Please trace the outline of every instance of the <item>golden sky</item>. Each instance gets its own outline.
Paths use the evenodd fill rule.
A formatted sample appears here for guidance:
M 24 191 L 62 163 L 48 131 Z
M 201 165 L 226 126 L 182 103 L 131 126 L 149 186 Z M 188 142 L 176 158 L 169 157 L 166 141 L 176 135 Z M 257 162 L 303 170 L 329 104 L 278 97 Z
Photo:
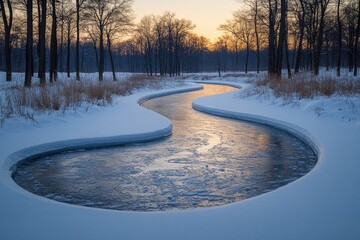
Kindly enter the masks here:
M 196 25 L 195 32 L 200 35 L 202 35 L 212 40 L 221 35 L 221 32 L 217 30 L 219 25 L 225 23 L 226 20 L 232 18 L 232 13 L 237 10 L 240 9 L 241 5 L 238 0 L 135 0 L 134 7 L 134 11 L 136 15 L 136 22 L 139 22 L 143 16 L 152 14 L 157 15 L 162 15 L 166 10 L 176 13 L 177 18 L 184 18 L 192 21 Z

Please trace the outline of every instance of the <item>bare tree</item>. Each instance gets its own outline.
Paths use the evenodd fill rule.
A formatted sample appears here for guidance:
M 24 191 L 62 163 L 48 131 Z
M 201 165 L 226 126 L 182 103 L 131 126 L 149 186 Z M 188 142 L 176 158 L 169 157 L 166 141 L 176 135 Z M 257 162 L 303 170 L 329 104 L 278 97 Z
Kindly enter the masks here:
M 57 60 L 58 56 L 57 45 L 57 22 L 56 5 L 56 1 L 58 0 L 51 0 L 52 8 L 52 21 L 51 34 L 50 53 L 50 82 L 56 82 L 57 80 Z
M 75 6 L 72 0 L 61 0 L 57 8 L 57 13 L 58 25 L 60 29 L 60 33 L 59 54 L 59 60 L 58 58 L 59 66 L 59 71 L 62 72 L 64 71 L 64 64 L 65 46 L 66 37 L 68 37 L 68 29 L 69 19 L 70 21 L 70 27 L 72 24 L 73 16 L 75 13 L 75 9 L 74 11 Z
M 295 74 L 299 72 L 300 66 L 302 60 L 303 48 L 303 44 L 305 29 L 305 13 L 306 15 L 305 9 L 304 0 L 297 0 L 295 3 L 294 9 L 296 18 L 298 23 L 299 33 L 299 40 L 298 44 L 297 51 L 295 66 Z
M 70 7 L 66 12 L 67 14 L 65 18 L 66 26 L 67 44 L 67 56 L 66 65 L 67 73 L 67 77 L 70 78 L 70 57 L 71 41 L 73 33 L 73 29 L 74 29 L 73 25 L 74 15 L 76 12 L 76 11 L 70 9 L 71 7 L 71 5 L 67 5 Z
M 24 86 L 26 87 L 30 87 L 31 85 L 32 70 L 33 52 L 33 2 L 32 0 L 28 0 L 26 4 L 27 16 L 27 32 L 26 51 L 26 62 L 25 79 Z
M 342 23 L 340 13 L 341 0 L 337 0 L 337 21 L 338 39 L 338 51 L 337 68 L 337 76 L 340 76 L 341 67 L 341 63 L 342 47 Z
M 249 54 L 251 47 L 251 43 L 253 42 L 254 34 L 254 29 L 253 22 L 249 16 L 251 15 L 246 11 L 238 11 L 233 14 L 234 18 L 232 20 L 228 20 L 226 24 L 220 25 L 219 29 L 220 29 L 229 33 L 233 35 L 244 44 L 246 52 L 245 63 L 245 73 L 249 72 L 248 71 Z
M 132 19 L 129 15 L 132 15 L 132 9 L 133 0 L 89 0 L 84 3 L 85 12 L 84 10 L 84 17 L 86 20 L 88 25 L 92 25 L 96 28 L 98 32 L 99 46 L 99 81 L 103 81 L 104 63 L 104 35 L 107 27 L 118 22 L 127 20 Z
M 357 23 L 355 39 L 354 48 L 355 48 L 354 65 L 354 76 L 357 76 L 358 74 L 358 55 L 358 45 L 360 34 L 360 0 L 358 0 L 357 3 Z
M 155 40 L 154 31 L 154 17 L 152 16 L 146 16 L 144 17 L 143 17 L 138 25 L 136 31 L 137 35 L 136 37 L 141 40 L 140 41 L 143 46 L 144 49 L 145 63 L 146 70 L 148 75 L 152 76 L 153 72 L 152 59 L 153 46 L 155 43 L 154 38 Z
M 280 28 L 276 55 L 275 66 L 275 72 L 280 78 L 282 74 L 282 72 L 283 50 L 286 42 L 287 36 L 287 0 L 281 0 L 281 11 L 280 24 Z
M 86 0 L 76 0 L 76 54 L 75 58 L 76 72 L 76 80 L 80 81 L 80 12 L 82 8 L 82 6 L 85 1 Z
M 253 11 L 254 17 L 254 28 L 256 43 L 256 53 L 257 63 L 256 68 L 258 74 L 260 70 L 260 40 L 258 23 L 259 21 L 259 0 L 253 0 L 252 13 Z
M 47 0 L 41 0 L 41 5 L 37 5 L 42 7 L 41 8 L 41 14 L 39 10 L 38 14 L 42 17 L 39 17 L 39 37 L 38 41 L 39 41 L 38 45 L 39 57 L 39 67 L 38 76 L 40 80 L 40 85 L 44 86 L 46 82 L 46 78 L 45 74 L 46 70 L 46 27 L 47 7 Z
M 279 5 L 278 0 L 268 0 L 267 6 L 268 8 L 268 27 L 269 31 L 268 38 L 268 73 L 271 75 L 276 74 L 276 57 L 277 59 L 276 50 L 276 44 L 277 40 L 276 27 L 277 21 L 278 9 Z
M 320 4 L 320 8 L 319 9 L 320 13 L 319 22 L 318 33 L 314 58 L 314 74 L 317 75 L 319 74 L 320 61 L 322 46 L 323 42 L 323 38 L 325 21 L 324 21 L 327 8 L 330 1 L 331 0 L 319 0 Z
M 2 14 L 2 18 L 4 27 L 5 37 L 5 55 L 6 75 L 6 81 L 11 81 L 12 79 L 11 55 L 11 32 L 13 20 L 13 15 L 12 4 L 10 0 L 6 0 L 6 9 L 5 7 L 4 0 L 0 0 L 0 10 Z

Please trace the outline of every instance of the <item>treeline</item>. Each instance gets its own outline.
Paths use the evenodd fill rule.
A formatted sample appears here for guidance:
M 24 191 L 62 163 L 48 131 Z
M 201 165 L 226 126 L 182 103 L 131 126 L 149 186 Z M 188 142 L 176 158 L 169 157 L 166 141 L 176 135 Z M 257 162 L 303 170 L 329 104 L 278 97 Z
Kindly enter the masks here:
M 339 76 L 341 68 L 346 67 L 357 77 L 358 66 L 360 23 L 360 0 L 243 0 L 241 8 L 233 14 L 233 18 L 218 27 L 224 34 L 214 42 L 193 32 L 195 26 L 190 20 L 178 18 L 174 13 L 167 12 L 159 16 L 147 15 L 137 24 L 133 23 L 134 18 L 132 8 L 134 0 L 0 0 L 0 70 L 6 72 L 6 80 L 11 81 L 13 71 L 25 72 L 25 85 L 30 87 L 32 76 L 38 77 L 43 86 L 46 82 L 45 72 L 49 72 L 49 82 L 56 81 L 58 72 L 76 73 L 76 79 L 80 80 L 80 72 L 99 72 L 99 81 L 103 80 L 103 71 L 111 71 L 116 81 L 116 71 L 143 72 L 150 75 L 177 76 L 187 72 L 218 71 L 219 73 L 226 71 L 260 71 L 267 70 L 271 75 L 282 76 L 283 69 L 287 69 L 288 77 L 302 70 L 312 71 L 315 75 L 319 74 L 319 67 L 336 68 Z
M 318 76 L 320 66 L 325 66 L 328 68 L 333 65 L 333 60 L 336 59 L 337 74 L 340 75 L 340 71 L 341 67 L 348 67 L 350 72 L 357 76 L 359 47 L 358 45 L 360 30 L 360 0 L 295 0 L 291 1 L 285 0 L 243 0 L 247 7 L 234 13 L 233 18 L 226 23 L 220 26 L 220 29 L 232 36 L 242 43 L 247 52 L 254 49 L 257 53 L 257 62 L 259 62 L 261 49 L 267 49 L 268 53 L 268 65 L 267 67 L 269 74 L 281 76 L 282 69 L 286 66 L 290 78 L 293 69 L 296 74 L 301 68 L 312 71 Z
M 99 74 L 99 80 L 102 82 L 105 62 L 105 48 L 106 46 L 112 63 L 112 42 L 127 33 L 132 27 L 134 18 L 132 8 L 133 0 L 34 0 L 0 0 L 1 19 L 0 23 L 0 39 L 2 47 L 0 49 L 0 66 L 5 66 L 6 76 L 6 81 L 11 81 L 13 65 L 18 64 L 25 67 L 17 67 L 25 72 L 24 86 L 31 86 L 32 76 L 38 77 L 42 86 L 46 83 L 45 71 L 50 73 L 49 82 L 57 81 L 57 76 L 59 69 L 64 70 L 64 64 L 69 77 L 74 62 L 75 63 L 76 79 L 80 80 L 80 72 L 81 58 L 84 58 L 85 53 L 80 53 L 80 48 L 87 48 L 90 42 L 95 50 L 95 60 Z M 75 51 L 75 60 L 71 60 L 73 48 Z

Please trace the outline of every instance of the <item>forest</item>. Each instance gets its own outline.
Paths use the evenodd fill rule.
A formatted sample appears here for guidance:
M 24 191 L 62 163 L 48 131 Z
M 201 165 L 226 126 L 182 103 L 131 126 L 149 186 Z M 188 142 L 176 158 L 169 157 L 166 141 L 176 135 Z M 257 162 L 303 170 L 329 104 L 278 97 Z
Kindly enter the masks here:
M 0 71 L 6 72 L 6 81 L 11 81 L 13 72 L 25 72 L 24 86 L 31 86 L 32 76 L 38 77 L 41 85 L 56 81 L 58 72 L 76 73 L 76 79 L 80 80 L 80 72 L 99 72 L 99 81 L 103 81 L 103 71 L 112 72 L 113 80 L 117 80 L 115 72 L 134 72 L 145 73 L 151 76 L 177 76 L 188 73 L 216 71 L 220 74 L 227 71 L 266 71 L 271 75 L 282 77 L 284 72 L 289 77 L 302 71 L 309 71 L 315 76 L 319 74 L 319 69 L 335 69 L 338 76 L 342 73 L 341 69 L 346 69 L 354 76 L 358 76 L 360 20 L 360 0 L 239 0 L 239 10 L 234 9 L 233 17 L 217 27 L 223 34 L 214 42 L 194 32 L 195 26 L 190 19 L 179 18 L 171 10 L 160 15 L 148 15 L 143 17 L 139 23 L 134 22 L 133 0 L 0 0 L 1 17 L 0 22 Z

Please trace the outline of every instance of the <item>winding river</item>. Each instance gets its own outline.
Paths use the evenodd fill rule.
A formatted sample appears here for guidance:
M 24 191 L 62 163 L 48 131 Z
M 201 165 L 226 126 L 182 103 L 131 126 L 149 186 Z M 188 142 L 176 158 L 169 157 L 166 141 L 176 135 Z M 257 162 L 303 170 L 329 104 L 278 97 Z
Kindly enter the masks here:
M 65 152 L 43 157 L 19 164 L 13 175 L 15 182 L 26 190 L 38 195 L 61 202 L 98 208 L 133 211 L 160 211 L 219 206 L 259 195 L 279 188 L 305 175 L 316 165 L 317 157 L 312 148 L 296 137 L 284 131 L 268 126 L 213 116 L 192 110 L 192 101 L 198 97 L 236 90 L 232 87 L 215 85 L 205 85 L 204 90 L 171 95 L 146 101 L 141 105 L 168 117 L 173 123 L 174 127 L 172 136 L 154 142 L 126 145 L 117 147 Z

